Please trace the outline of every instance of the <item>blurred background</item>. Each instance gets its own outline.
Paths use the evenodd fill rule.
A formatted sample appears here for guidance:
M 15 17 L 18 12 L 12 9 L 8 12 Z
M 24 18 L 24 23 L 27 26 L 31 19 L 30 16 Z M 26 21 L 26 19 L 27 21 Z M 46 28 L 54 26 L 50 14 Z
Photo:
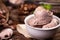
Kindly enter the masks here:
M 17 23 L 21 23 L 24 24 L 24 21 L 25 17 L 31 14 L 33 14 L 34 11 L 36 7 L 40 6 L 42 4 L 51 4 L 52 6 L 51 12 L 52 11 L 53 11 L 55 16 L 56 14 L 59 18 L 60 16 L 60 0 L 16 0 L 18 1 L 10 0 L 1 0 L 2 2 L 6 7 L 7 9 L 8 7 L 9 15 L 9 19 L 10 19 Z M 2 5 L 1 3 L 0 5 Z

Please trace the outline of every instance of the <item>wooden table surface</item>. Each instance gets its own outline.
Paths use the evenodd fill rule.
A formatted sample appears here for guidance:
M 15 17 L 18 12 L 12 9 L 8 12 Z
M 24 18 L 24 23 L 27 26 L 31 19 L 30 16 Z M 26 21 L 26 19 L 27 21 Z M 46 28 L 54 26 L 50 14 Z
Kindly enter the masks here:
M 11 38 L 7 39 L 8 40 L 36 40 L 38 39 L 31 38 L 31 37 L 26 30 L 25 26 L 26 27 L 24 24 L 20 24 L 18 25 L 16 30 L 14 30 L 14 33 Z M 60 30 L 59 28 L 56 34 L 53 38 L 47 39 L 48 40 L 60 40 Z

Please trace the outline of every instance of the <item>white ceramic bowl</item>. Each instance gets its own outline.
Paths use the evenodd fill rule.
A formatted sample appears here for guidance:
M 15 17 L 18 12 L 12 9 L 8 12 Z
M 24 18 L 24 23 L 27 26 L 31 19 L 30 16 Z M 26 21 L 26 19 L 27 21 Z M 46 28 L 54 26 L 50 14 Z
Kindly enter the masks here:
M 57 28 L 58 29 L 60 25 L 60 20 L 57 16 L 53 15 L 53 19 L 54 18 L 58 19 L 59 23 L 57 26 L 50 28 L 38 28 L 30 26 L 27 22 L 30 18 L 34 16 L 34 14 L 27 16 L 24 21 L 26 26 L 26 28 L 28 32 L 31 36 L 33 38 L 40 39 L 44 39 L 52 37 L 56 32 Z M 33 22 L 33 21 L 32 20 L 32 22 Z

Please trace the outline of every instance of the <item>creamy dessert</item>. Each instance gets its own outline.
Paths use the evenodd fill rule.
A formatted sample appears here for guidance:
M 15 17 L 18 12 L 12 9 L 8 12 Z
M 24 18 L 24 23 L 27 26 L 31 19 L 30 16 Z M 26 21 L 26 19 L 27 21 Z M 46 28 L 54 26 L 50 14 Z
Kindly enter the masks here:
M 56 26 L 58 24 L 58 20 L 55 18 L 53 18 L 53 12 L 50 11 L 41 6 L 40 6 L 36 8 L 34 12 L 34 17 L 31 18 L 28 22 L 28 24 L 34 27 L 45 28 L 50 28 Z

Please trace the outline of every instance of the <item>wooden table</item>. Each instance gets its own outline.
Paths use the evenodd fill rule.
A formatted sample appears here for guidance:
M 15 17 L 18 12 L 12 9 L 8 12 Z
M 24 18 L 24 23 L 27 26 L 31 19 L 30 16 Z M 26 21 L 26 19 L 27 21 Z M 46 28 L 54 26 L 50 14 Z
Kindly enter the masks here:
M 31 38 L 31 37 L 28 33 L 26 29 L 26 26 L 23 24 L 18 24 L 17 26 L 17 30 L 14 30 L 14 33 L 11 38 L 7 39 L 8 40 L 36 40 L 38 39 Z M 60 40 L 60 30 L 59 28 L 56 34 L 53 38 L 47 39 L 48 40 Z

